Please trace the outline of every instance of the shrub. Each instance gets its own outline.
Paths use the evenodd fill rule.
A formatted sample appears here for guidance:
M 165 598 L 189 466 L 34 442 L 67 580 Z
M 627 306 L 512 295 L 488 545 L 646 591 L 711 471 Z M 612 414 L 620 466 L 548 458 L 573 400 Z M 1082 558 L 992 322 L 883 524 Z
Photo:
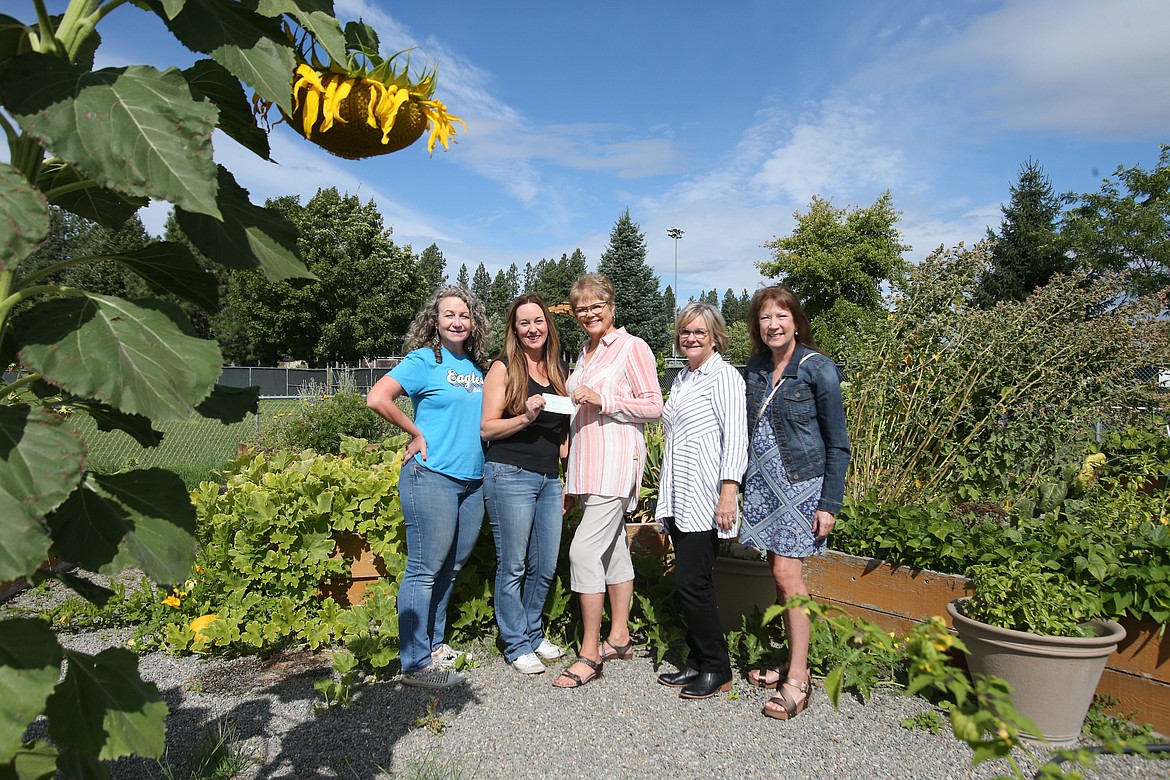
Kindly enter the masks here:
M 853 450 L 848 492 L 856 499 L 873 493 L 881 503 L 905 504 L 947 498 L 957 501 L 979 501 L 1027 492 L 1062 463 L 1079 460 L 1081 443 L 1096 422 L 1124 423 L 1165 404 L 1153 382 L 1136 381 L 1134 371 L 1158 364 L 1169 352 L 1166 327 L 1156 318 L 1162 304 L 1156 297 L 1124 299 L 1121 277 L 1058 277 L 1022 302 L 1002 302 L 987 310 L 973 305 L 974 290 L 987 267 L 986 247 L 936 252 L 914 268 L 897 295 L 887 319 L 860 335 L 846 354 L 846 408 Z
M 399 429 L 368 408 L 363 394 L 359 393 L 351 375 L 344 373 L 335 392 L 331 394 L 329 387 L 312 381 L 300 389 L 300 405 L 290 413 L 277 413 L 268 429 L 265 441 L 276 447 L 296 450 L 309 449 L 322 454 L 338 454 L 343 437 L 361 438 L 373 442 L 380 442 L 390 436 L 400 433 Z

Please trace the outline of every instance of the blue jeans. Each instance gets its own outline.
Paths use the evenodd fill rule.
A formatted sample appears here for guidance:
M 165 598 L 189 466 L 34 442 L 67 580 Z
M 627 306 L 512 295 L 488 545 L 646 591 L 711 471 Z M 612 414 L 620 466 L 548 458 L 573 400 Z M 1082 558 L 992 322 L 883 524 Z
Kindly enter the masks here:
M 506 659 L 510 663 L 523 654 L 534 652 L 544 638 L 542 623 L 544 605 L 556 571 L 562 527 L 562 485 L 559 479 L 505 464 L 486 462 L 485 467 L 484 492 L 497 552 L 498 563 L 494 592 L 494 608 Z
M 412 459 L 402 467 L 399 484 L 400 498 L 406 529 L 407 560 L 397 599 L 401 667 L 404 673 L 417 671 L 430 665 L 432 651 L 444 642 L 448 608 L 456 576 L 472 552 L 482 524 L 484 513 L 482 479 L 460 480 L 429 470 Z

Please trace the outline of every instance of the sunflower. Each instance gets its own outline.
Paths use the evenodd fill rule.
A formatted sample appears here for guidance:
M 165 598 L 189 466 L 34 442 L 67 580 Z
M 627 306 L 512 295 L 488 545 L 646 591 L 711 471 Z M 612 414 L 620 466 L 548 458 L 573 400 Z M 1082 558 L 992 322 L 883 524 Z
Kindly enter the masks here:
M 414 79 L 410 73 L 409 60 L 399 69 L 395 62 L 405 51 L 384 60 L 374 53 L 377 43 L 347 47 L 345 62 L 332 61 L 326 66 L 318 59 L 313 39 L 305 32 L 297 42 L 291 30 L 286 28 L 288 36 L 294 40 L 297 56 L 292 85 L 293 110 L 291 116 L 280 112 L 293 128 L 306 139 L 343 158 L 357 159 L 389 153 L 411 146 L 429 128 L 428 150 L 432 155 L 437 141 L 447 150 L 454 139 L 456 122 L 467 125 L 461 118 L 448 113 L 444 103 L 433 98 L 436 85 L 436 69 L 425 70 Z M 265 120 L 272 104 L 255 95 L 252 101 L 256 115 Z

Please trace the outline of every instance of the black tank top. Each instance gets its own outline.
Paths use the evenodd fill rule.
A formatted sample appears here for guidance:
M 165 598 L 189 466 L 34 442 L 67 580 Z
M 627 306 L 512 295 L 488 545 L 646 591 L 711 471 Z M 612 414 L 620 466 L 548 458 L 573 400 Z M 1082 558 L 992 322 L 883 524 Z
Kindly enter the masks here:
M 506 438 L 487 442 L 486 461 L 510 465 L 552 477 L 559 477 L 559 447 L 568 418 L 563 415 L 542 411 L 536 419 L 526 427 Z M 541 385 L 529 376 L 527 397 L 546 392 L 554 392 L 553 387 Z M 507 419 L 515 416 L 505 410 L 503 417 Z M 506 358 L 500 357 L 497 361 L 507 366 Z

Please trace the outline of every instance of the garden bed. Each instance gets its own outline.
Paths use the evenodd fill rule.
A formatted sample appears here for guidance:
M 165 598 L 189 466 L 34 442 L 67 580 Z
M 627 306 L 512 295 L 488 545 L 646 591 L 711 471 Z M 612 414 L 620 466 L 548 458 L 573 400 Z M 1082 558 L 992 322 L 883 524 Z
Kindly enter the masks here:
M 893 565 L 881 560 L 850 555 L 830 550 L 824 555 L 806 558 L 805 575 L 811 596 L 823 603 L 832 605 L 893 631 L 904 632 L 921 619 L 934 615 L 947 617 L 946 603 L 964 594 L 965 577 Z M 1162 734 L 1170 734 L 1170 642 L 1153 620 L 1121 619 L 1128 635 L 1108 662 L 1097 690 L 1098 694 L 1118 699 L 1117 712 L 1141 723 L 1150 722 Z M 766 562 L 722 557 L 716 559 L 716 590 L 721 619 L 726 631 L 739 627 L 740 617 L 758 607 L 762 611 L 775 602 L 774 584 Z

